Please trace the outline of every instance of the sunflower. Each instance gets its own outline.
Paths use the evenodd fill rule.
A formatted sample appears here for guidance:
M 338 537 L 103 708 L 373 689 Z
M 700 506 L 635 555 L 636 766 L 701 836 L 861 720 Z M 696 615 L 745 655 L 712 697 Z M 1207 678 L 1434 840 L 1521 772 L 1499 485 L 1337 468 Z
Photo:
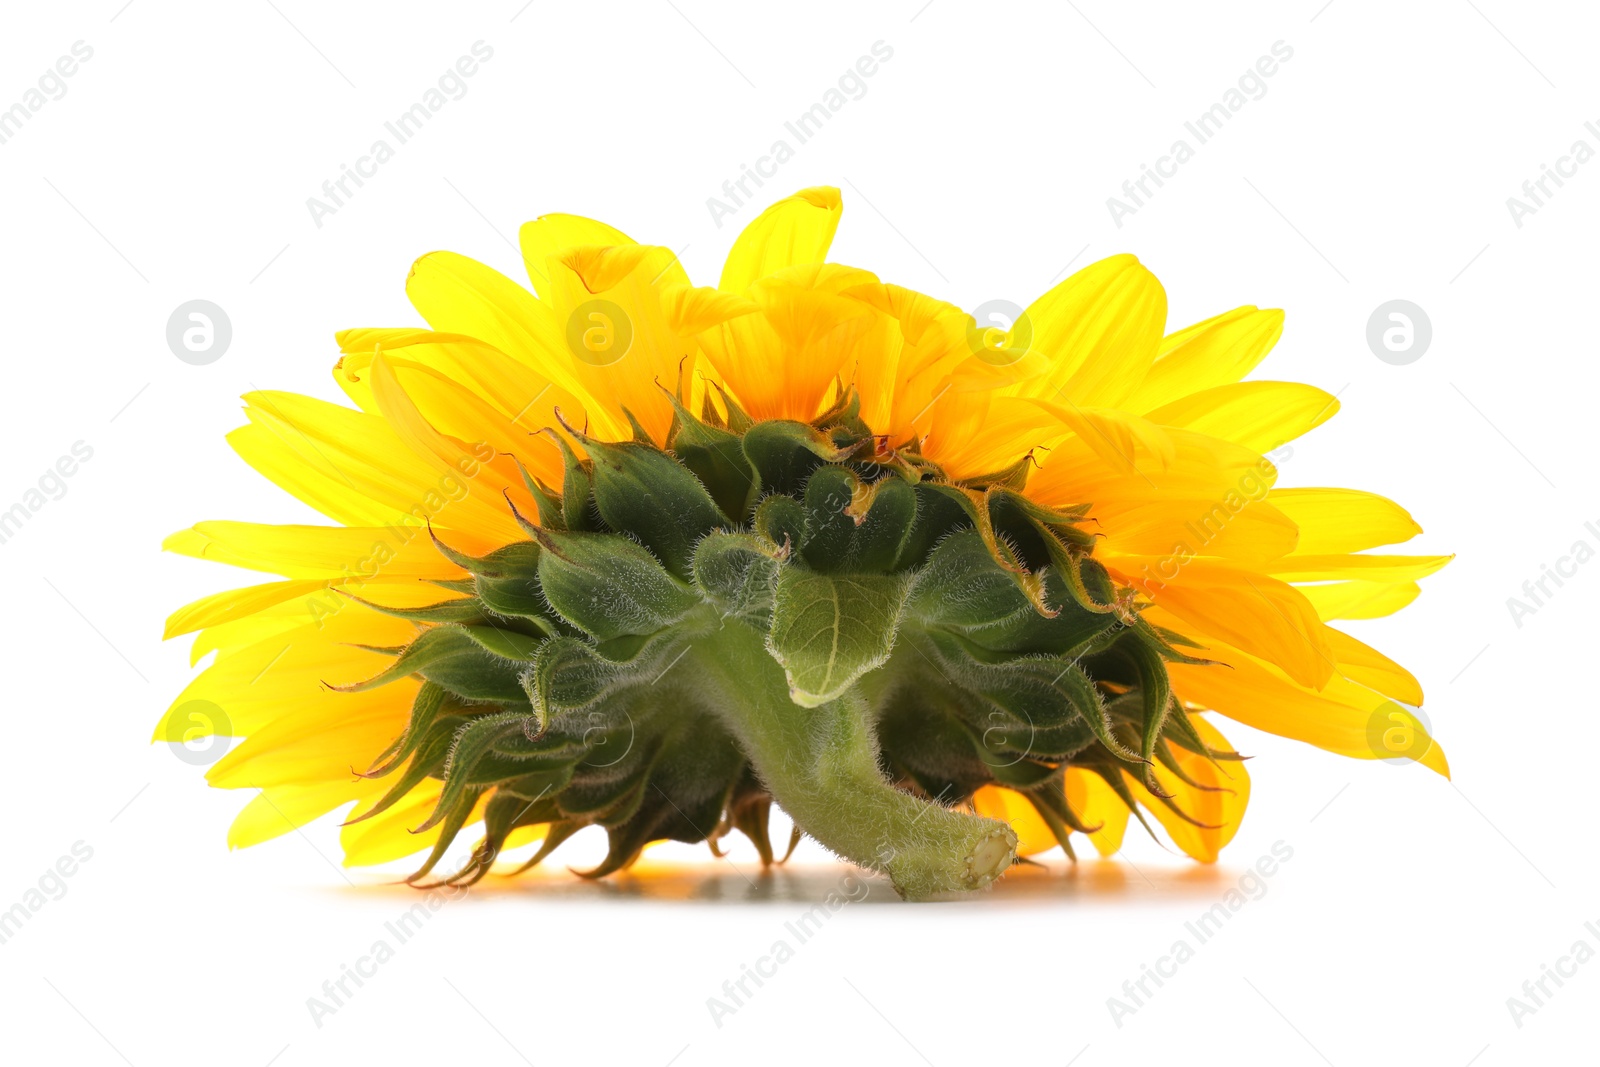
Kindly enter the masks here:
M 1103 854 L 1118 850 L 1129 817 L 1153 816 L 1186 854 L 1211 862 L 1240 826 L 1250 779 L 1212 714 L 1354 758 L 1411 758 L 1445 775 L 1445 757 L 1412 713 L 1423 693 L 1410 672 L 1329 623 L 1400 610 L 1447 557 L 1368 553 L 1420 532 L 1395 502 L 1353 489 L 1280 487 L 1269 453 L 1335 414 L 1336 398 L 1307 384 L 1243 380 L 1279 339 L 1283 314 L 1246 305 L 1169 334 L 1162 285 L 1129 254 L 1098 261 L 1048 291 L 1005 327 L 983 328 L 956 306 L 826 259 L 842 210 L 837 189 L 812 187 L 771 205 L 736 239 L 716 287 L 694 287 L 674 254 L 581 216 L 545 215 L 520 230 L 532 292 L 471 259 L 437 251 L 412 265 L 406 292 L 428 326 L 342 331 L 334 377 L 349 406 L 271 390 L 252 393 L 230 443 L 249 465 L 338 525 L 203 522 L 166 540 L 166 549 L 277 576 L 193 602 L 169 617 L 166 636 L 195 633 L 194 661 L 215 653 L 157 726 L 158 740 L 209 733 L 243 738 L 208 770 L 212 786 L 257 790 L 230 829 L 231 846 L 251 846 L 342 808 L 345 864 L 378 864 L 430 849 L 413 881 L 429 877 L 463 829 L 481 823 L 481 840 L 449 882 L 481 879 L 504 850 L 539 841 L 531 866 L 589 824 L 609 835 L 598 877 L 630 866 L 654 841 L 718 842 L 737 829 L 772 863 L 771 805 L 841 858 L 885 873 L 908 898 L 982 888 L 1023 857 L 1087 836 Z

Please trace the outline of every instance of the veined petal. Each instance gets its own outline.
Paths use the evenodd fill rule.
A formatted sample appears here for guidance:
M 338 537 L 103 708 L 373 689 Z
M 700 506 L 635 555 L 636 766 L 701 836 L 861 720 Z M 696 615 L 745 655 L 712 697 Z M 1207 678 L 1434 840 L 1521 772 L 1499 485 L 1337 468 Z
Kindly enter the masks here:
M 531 511 L 533 505 L 518 475 L 495 466 L 496 451 L 482 441 L 470 444 L 440 432 L 426 420 L 400 383 L 395 371 L 383 355 L 373 361 L 373 394 L 385 419 L 402 441 L 415 453 L 433 466 L 439 488 L 452 495 L 451 506 L 477 530 L 506 544 L 526 538 L 506 503 L 506 494 L 511 492 L 520 506 Z M 427 383 L 413 379 L 413 384 L 427 389 Z
M 1231 442 L 1260 453 L 1267 453 L 1298 437 L 1326 421 L 1338 411 L 1338 398 L 1322 390 L 1302 383 L 1261 381 L 1222 385 L 1194 393 L 1150 411 L 1146 417 L 1151 423 L 1186 428 Z
M 1182 622 L 1182 633 L 1207 635 L 1280 666 L 1288 676 L 1308 688 L 1321 689 L 1335 673 L 1335 660 L 1323 624 L 1302 592 L 1285 582 L 1213 559 L 1197 558 L 1183 563 L 1170 578 L 1165 570 L 1133 569 L 1134 556 L 1107 562 L 1124 579 Z M 1154 561 L 1155 568 L 1166 561 Z
M 421 257 L 413 265 L 406 284 L 407 296 L 435 331 L 474 337 L 523 363 L 581 402 L 596 430 L 610 436 L 626 436 L 626 421 L 618 420 L 588 394 L 578 373 L 578 363 L 566 344 L 566 319 L 552 306 L 485 265 L 454 253 L 436 252 Z
M 1398 504 L 1377 494 L 1350 489 L 1332 488 L 1274 488 L 1269 501 L 1300 527 L 1299 551 L 1300 555 L 1328 555 L 1349 553 L 1403 542 L 1422 532 L 1421 526 Z
M 369 367 L 377 354 L 385 354 L 398 366 L 426 368 L 489 403 L 509 424 L 509 432 L 524 438 L 521 447 L 500 449 L 519 458 L 530 471 L 551 485 L 563 476 L 559 452 L 545 435 L 528 436 L 558 424 L 554 412 L 559 409 L 571 421 L 580 424 L 589 418 L 582 402 L 543 375 L 476 338 L 413 329 L 364 329 L 343 331 L 337 336 L 343 355 L 335 371 L 336 380 L 364 411 L 378 412 L 371 395 Z M 468 433 L 454 435 L 469 440 Z
M 1434 573 L 1453 559 L 1452 555 L 1306 554 L 1297 552 L 1274 562 L 1266 570 L 1282 580 L 1293 582 L 1313 582 L 1349 579 L 1390 582 L 1414 581 Z
M 1205 863 L 1214 863 L 1240 827 L 1249 798 L 1250 778 L 1242 760 L 1214 761 L 1175 745 L 1171 749 L 1175 760 L 1191 779 L 1206 788 L 1196 788 L 1159 763 L 1152 768 L 1158 784 L 1183 813 L 1202 825 L 1197 825 L 1172 810 L 1168 803 L 1150 793 L 1137 775 L 1124 774 L 1131 791 L 1162 824 L 1177 846 L 1192 858 Z M 1217 729 L 1203 718 L 1195 715 L 1190 719 L 1202 739 L 1214 751 L 1232 751 L 1232 747 Z
M 1206 498 L 1142 499 L 1096 507 L 1092 510 L 1104 539 L 1099 550 L 1109 558 L 1128 555 L 1163 557 L 1156 573 L 1174 572 L 1193 556 L 1212 556 L 1260 566 L 1295 550 L 1299 533 L 1297 526 L 1269 503 L 1237 494 L 1220 500 Z
M 343 579 L 353 577 L 373 577 L 380 573 L 386 578 L 452 579 L 462 577 L 464 572 L 438 552 L 421 522 L 375 528 L 274 525 L 219 520 L 203 522 L 168 538 L 163 547 L 168 551 L 293 578 Z M 494 539 L 466 533 L 452 535 L 453 547 L 480 555 L 497 546 Z
M 1377 618 L 1393 614 L 1411 603 L 1421 592 L 1420 586 L 1415 582 L 1375 582 L 1352 580 L 1320 584 L 1298 586 L 1323 620 Z
M 1282 310 L 1263 310 L 1247 305 L 1203 321 L 1167 336 L 1160 344 L 1159 353 L 1140 386 L 1126 401 L 1127 410 L 1144 412 L 1204 389 L 1239 381 L 1265 357 L 1281 336 L 1284 316 Z
M 1109 857 L 1121 849 L 1131 811 L 1106 781 L 1094 772 L 1070 766 L 1063 773 L 1063 784 L 1068 805 L 1085 826 L 1097 828 L 1087 836 L 1102 857 Z
M 1062 396 L 1082 407 L 1117 407 L 1140 385 L 1155 358 L 1166 318 L 1166 295 L 1158 280 L 1133 256 L 1124 254 L 1107 258 L 1078 271 L 1028 307 L 1024 314 L 1033 334 L 1030 346 L 1053 360 L 1053 367 L 1045 377 L 1022 384 L 1017 394 L 1059 400 Z
M 326 583 L 320 579 L 299 579 L 261 584 L 225 591 L 199 599 L 175 611 L 168 617 L 163 635 L 165 639 L 243 618 L 292 599 L 309 595 L 323 588 Z
M 1142 469 L 1164 470 L 1176 460 L 1177 447 L 1170 435 L 1152 421 L 1114 409 L 1086 408 L 1072 403 L 1060 404 L 1043 399 L 1032 400 L 1070 429 L 1112 469 L 1128 475 L 1138 475 Z
M 663 388 L 672 389 L 693 376 L 696 353 L 691 338 L 675 329 L 663 295 L 686 288 L 682 282 L 667 280 L 678 257 L 669 249 L 656 246 L 630 245 L 604 248 L 587 246 L 570 249 L 550 261 L 555 306 L 568 324 L 567 344 L 576 357 L 570 364 L 585 393 L 604 407 L 613 430 L 590 429 L 591 433 L 614 439 L 632 438 L 627 416 L 630 412 L 659 444 L 664 442 L 674 414 Z
M 228 833 L 228 846 L 233 849 L 250 847 L 286 834 L 323 816 L 376 787 L 371 783 L 338 782 L 287 786 L 262 791 L 243 808 L 233 822 Z
M 718 288 L 726 292 L 742 293 L 760 279 L 792 266 L 820 264 L 825 261 L 842 213 L 842 204 L 839 189 L 831 187 L 813 187 L 801 191 L 769 206 L 742 231 L 728 254 Z
M 865 303 L 839 295 L 842 290 L 877 281 L 873 275 L 853 268 L 824 264 L 789 268 L 755 283 L 746 294 L 760 309 L 759 313 L 737 316 L 697 336 L 703 350 L 749 414 L 756 418 L 808 419 L 815 415 L 841 372 L 854 364 L 860 352 L 885 340 L 889 319 Z
M 1319 693 L 1295 683 L 1272 665 L 1213 640 L 1198 654 L 1216 663 L 1205 665 L 1169 664 L 1169 672 L 1179 698 L 1195 706 L 1212 709 L 1232 719 L 1273 734 L 1299 740 L 1342 755 L 1364 759 L 1387 758 L 1387 754 L 1374 748 L 1369 736 L 1373 716 L 1390 703 L 1382 694 L 1335 675 Z M 1448 767 L 1441 747 L 1434 740 L 1418 762 L 1448 778 Z
M 1352 681 L 1363 685 L 1395 700 L 1413 706 L 1421 706 L 1424 700 L 1423 688 L 1413 674 L 1395 661 L 1363 642 L 1332 627 L 1326 627 L 1324 632 L 1338 665 L 1339 673 Z

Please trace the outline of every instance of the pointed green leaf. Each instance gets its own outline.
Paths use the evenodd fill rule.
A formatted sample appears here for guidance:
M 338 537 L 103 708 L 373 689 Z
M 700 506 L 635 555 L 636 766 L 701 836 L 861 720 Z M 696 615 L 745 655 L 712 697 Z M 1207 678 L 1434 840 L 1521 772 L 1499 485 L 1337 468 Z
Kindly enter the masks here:
M 705 487 L 722 513 L 738 524 L 743 523 L 760 495 L 761 479 L 745 454 L 740 436 L 724 428 L 711 425 L 695 417 L 670 392 L 666 393 L 676 412 L 676 421 L 670 447 L 677 459 L 696 476 Z
M 464 625 L 460 628 L 485 650 L 504 658 L 523 663 L 531 662 L 541 642 L 540 638 L 527 635 L 507 628 L 490 625 Z
M 503 657 L 489 652 L 463 626 L 441 625 L 425 631 L 403 650 L 392 665 L 379 674 L 363 682 L 332 688 L 344 692 L 366 691 L 411 674 L 420 674 L 426 679 L 465 699 L 522 705 L 526 697 L 518 681 L 518 670 Z
M 545 550 L 541 555 L 538 574 L 546 601 L 569 623 L 600 641 L 629 634 L 649 634 L 670 626 L 701 602 L 693 590 L 670 575 L 644 547 L 618 534 L 544 532 L 540 540 Z
M 781 493 L 797 493 L 815 468 L 826 462 L 839 462 L 854 448 L 837 448 L 830 438 L 808 424 L 788 420 L 770 419 L 755 424 L 743 435 L 743 450 L 759 475 L 764 486 Z
M 612 529 L 637 537 L 676 577 L 688 578 L 694 542 L 716 527 L 731 525 L 693 472 L 653 445 L 631 442 L 609 443 L 585 441 L 593 466 L 595 500 L 601 516 Z
M 542 730 L 569 729 L 566 719 L 592 710 L 627 688 L 652 684 L 673 665 L 682 652 L 683 640 L 668 631 L 643 638 L 620 639 L 597 646 L 569 637 L 556 637 L 542 644 L 533 666 L 523 680 Z

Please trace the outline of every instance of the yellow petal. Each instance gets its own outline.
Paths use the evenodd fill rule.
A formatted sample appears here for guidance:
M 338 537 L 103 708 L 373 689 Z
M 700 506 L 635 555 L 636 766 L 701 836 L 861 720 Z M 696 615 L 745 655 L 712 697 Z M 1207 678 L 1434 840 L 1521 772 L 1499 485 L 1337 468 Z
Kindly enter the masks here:
M 242 809 L 231 825 L 228 835 L 229 848 L 245 848 L 273 839 L 311 822 L 355 798 L 351 785 L 343 781 L 306 786 L 289 786 L 271 790 L 264 790 Z
M 1216 560 L 1197 558 L 1185 562 L 1170 579 L 1164 571 L 1127 574 L 1126 579 L 1150 597 L 1153 602 L 1181 620 L 1181 633 L 1207 635 L 1280 666 L 1295 682 L 1319 690 L 1334 673 L 1335 663 L 1324 626 L 1302 593 L 1287 583 Z M 1114 569 L 1127 569 L 1127 563 L 1115 560 Z
M 474 337 L 528 366 L 583 404 L 596 431 L 612 438 L 625 435 L 626 422 L 594 403 L 581 382 L 576 359 L 566 345 L 566 318 L 552 306 L 485 265 L 454 253 L 436 252 L 421 257 L 413 265 L 406 284 L 407 296 L 435 331 Z
M 1153 423 L 1190 429 L 1232 442 L 1260 453 L 1267 453 L 1300 436 L 1331 418 L 1338 410 L 1338 399 L 1321 389 L 1300 383 L 1262 381 L 1233 383 L 1193 393 L 1148 412 L 1146 418 Z
M 367 770 L 397 736 L 405 730 L 410 702 L 405 691 L 396 691 L 385 701 L 366 702 L 329 721 L 320 708 L 300 708 L 252 731 L 209 769 L 206 780 L 220 788 L 263 787 L 357 781 L 358 772 Z
M 1296 684 L 1268 663 L 1217 642 L 1204 642 L 1206 648 L 1197 654 L 1216 663 L 1208 665 L 1168 664 L 1176 693 L 1188 704 L 1212 710 L 1257 729 L 1304 742 L 1342 755 L 1364 759 L 1389 758 L 1387 753 L 1374 746 L 1369 735 L 1374 715 L 1391 703 L 1381 694 L 1335 675 L 1319 693 Z M 1441 747 L 1432 740 L 1418 762 L 1448 777 L 1448 767 Z
M 338 335 L 342 356 L 334 377 L 365 411 L 377 412 L 376 402 L 370 398 L 370 366 L 379 352 L 386 355 L 404 378 L 406 370 L 427 369 L 488 403 L 500 417 L 493 421 L 521 440 L 521 445 L 500 444 L 495 447 L 518 458 L 534 475 L 549 484 L 558 484 L 564 472 L 559 451 L 547 437 L 536 432 L 557 425 L 556 409 L 578 425 L 588 419 L 583 403 L 540 373 L 483 342 L 463 336 L 410 329 L 361 329 L 343 331 Z M 475 436 L 461 427 L 440 426 L 444 431 L 466 440 Z M 433 421 L 445 415 L 423 405 L 424 415 Z
M 1419 680 L 1401 665 L 1365 643 L 1334 628 L 1325 627 L 1324 632 L 1341 674 L 1347 678 L 1396 700 L 1412 706 L 1421 706 L 1425 698 Z
M 1128 555 L 1161 557 L 1152 570 L 1157 577 L 1173 575 L 1190 556 L 1218 557 L 1259 566 L 1295 550 L 1299 532 L 1294 523 L 1267 502 L 1236 495 L 1225 499 L 1188 498 L 1135 501 L 1095 507 L 1092 511 L 1104 540 L 1097 551 L 1108 558 Z
M 1135 393 L 1128 398 L 1125 406 L 1131 411 L 1144 412 L 1202 390 L 1239 381 L 1269 353 L 1283 331 L 1283 311 L 1245 306 L 1193 325 L 1167 336 L 1160 344 L 1159 355 Z
M 557 213 L 542 216 L 522 226 L 519 234 L 524 263 L 535 291 L 546 301 L 552 300 L 551 278 L 547 261 L 577 246 L 613 246 L 635 244 L 632 238 L 605 223 L 575 215 Z M 674 281 L 688 282 L 681 265 L 675 265 L 668 277 Z
M 842 371 L 854 364 L 861 353 L 883 343 L 889 333 L 889 319 L 864 302 L 839 295 L 842 290 L 878 281 L 868 272 L 832 264 L 792 267 L 760 280 L 745 293 L 761 309 L 756 313 L 738 316 L 698 335 L 698 341 L 712 363 L 749 414 L 756 419 L 777 418 L 808 420 L 816 414 Z
M 567 325 L 567 349 L 584 357 L 570 360 L 573 375 L 608 416 L 614 431 L 592 428 L 591 433 L 618 438 L 632 438 L 629 413 L 643 425 L 657 443 L 664 443 L 674 413 L 665 391 L 693 377 L 696 352 L 691 338 L 675 329 L 664 296 L 686 288 L 682 283 L 665 281 L 676 256 L 667 248 L 639 245 L 602 248 L 588 246 L 571 249 L 550 260 L 554 302 Z
M 1177 458 L 1177 447 L 1170 435 L 1153 422 L 1119 410 L 1083 407 L 1070 402 L 1062 404 L 1043 399 L 1033 401 L 1070 429 L 1113 470 L 1128 475 L 1139 476 L 1142 470 L 1166 470 Z
M 168 551 L 293 578 L 336 579 L 354 577 L 374 577 L 381 573 L 387 579 L 455 579 L 466 573 L 441 554 L 420 522 L 376 528 L 262 524 L 219 520 L 202 522 L 167 539 L 162 546 Z M 458 532 L 451 535 L 451 546 L 479 556 L 497 546 L 493 539 Z
M 1300 527 L 1298 553 L 1306 556 L 1348 553 L 1404 542 L 1423 530 L 1399 504 L 1377 494 L 1342 488 L 1273 489 L 1269 501 Z
M 813 187 L 801 191 L 771 205 L 742 231 L 728 254 L 718 288 L 726 292 L 741 293 L 758 280 L 788 267 L 824 263 L 843 209 L 839 189 L 831 187 Z
M 1411 603 L 1420 593 L 1420 586 L 1414 582 L 1402 582 L 1392 583 L 1353 580 L 1298 587 L 1313 605 L 1319 617 L 1325 621 L 1337 619 L 1365 619 L 1382 617 L 1393 614 Z
M 1069 766 L 1063 776 L 1065 793 L 1068 805 L 1084 825 L 1097 828 L 1087 836 L 1101 856 L 1111 856 L 1121 849 L 1131 811 L 1105 780 L 1093 772 Z
M 519 476 L 494 465 L 495 450 L 482 441 L 470 444 L 440 432 L 424 418 L 383 355 L 374 360 L 372 381 L 374 397 L 388 425 L 413 453 L 431 465 L 435 473 L 434 483 L 448 495 L 437 510 L 450 509 L 452 523 L 468 524 L 483 535 L 507 543 L 527 538 L 506 504 L 508 492 L 525 513 L 532 511 L 532 502 Z M 413 378 L 414 386 L 428 390 L 436 402 L 446 393 L 436 380 L 432 385 Z M 509 428 L 501 430 L 501 437 L 510 436 Z
M 442 781 L 428 778 L 384 812 L 360 822 L 352 822 L 381 798 L 382 792 L 378 792 L 352 809 L 339 834 L 344 852 L 344 865 L 348 867 L 375 865 L 400 859 L 433 847 L 443 829 L 437 825 L 419 833 L 412 831 L 427 819 L 435 807 L 442 789 Z M 480 821 L 489 796 L 485 792 L 464 825 L 469 827 Z M 523 837 L 514 834 L 509 844 L 525 843 Z
M 1142 383 L 1155 357 L 1166 318 L 1166 295 L 1158 280 L 1134 256 L 1125 254 L 1107 258 L 1080 270 L 1030 305 L 1023 314 L 1031 330 L 1031 347 L 1052 360 L 1050 372 L 1042 378 L 1022 384 L 1017 395 L 1059 400 L 1062 396 L 1081 407 L 1117 407 Z
M 321 579 L 300 579 L 255 585 L 221 592 L 199 599 L 173 612 L 167 619 L 163 635 L 165 639 L 243 618 L 286 601 L 312 594 L 326 586 Z
M 260 392 L 247 394 L 249 425 L 233 432 L 228 439 L 243 458 L 276 483 L 336 520 L 352 526 L 379 526 L 410 521 L 418 524 L 449 509 L 450 515 L 434 519 L 436 526 L 471 525 L 520 538 L 503 502 L 472 495 L 466 478 L 456 472 L 440 470 L 436 455 L 419 455 L 387 419 L 292 393 Z
M 978 814 L 1008 823 L 1017 834 L 1019 840 L 1018 855 L 1032 856 L 1049 850 L 1058 846 L 1058 841 L 1029 799 L 1014 791 L 996 786 L 984 786 L 973 795 L 972 802 Z
M 1450 555 L 1304 554 L 1297 552 L 1273 563 L 1267 568 L 1268 572 L 1286 581 L 1297 582 L 1334 581 L 1348 579 L 1389 582 L 1415 581 L 1436 572 L 1454 558 Z
M 1235 837 L 1249 800 L 1250 780 L 1242 760 L 1214 761 L 1174 745 L 1172 751 L 1176 762 L 1192 780 L 1206 788 L 1195 788 L 1158 763 L 1153 769 L 1158 783 L 1178 809 L 1203 826 L 1182 817 L 1161 799 L 1151 794 L 1136 775 L 1124 774 L 1132 792 L 1161 823 L 1177 846 L 1194 859 L 1204 863 L 1216 862 L 1221 850 Z M 1204 742 L 1214 751 L 1232 751 L 1232 747 L 1210 723 L 1197 715 L 1190 718 Z

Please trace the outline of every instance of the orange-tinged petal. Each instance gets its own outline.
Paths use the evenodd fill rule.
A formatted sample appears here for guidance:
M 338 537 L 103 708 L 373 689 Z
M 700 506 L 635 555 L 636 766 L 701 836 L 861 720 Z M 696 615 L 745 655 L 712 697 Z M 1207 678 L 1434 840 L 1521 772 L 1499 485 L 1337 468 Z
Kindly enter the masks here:
M 1096 773 L 1069 766 L 1063 774 L 1064 789 L 1068 805 L 1084 825 L 1098 828 L 1087 836 L 1101 856 L 1110 856 L 1121 849 L 1127 825 L 1131 812 L 1107 782 Z
M 671 250 L 657 246 L 631 245 L 605 248 L 587 246 L 570 249 L 550 261 L 555 306 L 568 323 L 566 345 L 579 357 L 570 360 L 573 376 L 582 384 L 584 393 L 603 406 L 614 429 L 607 431 L 591 427 L 590 433 L 613 439 L 631 438 L 630 412 L 658 443 L 664 443 L 674 413 L 664 389 L 675 389 L 681 378 L 692 378 L 696 353 L 692 338 L 675 328 L 671 315 L 676 306 L 664 301 L 664 294 L 686 288 L 681 282 L 666 280 L 677 258 Z
M 1307 743 L 1342 755 L 1364 759 L 1388 758 L 1388 754 L 1375 748 L 1370 738 L 1373 716 L 1390 703 L 1382 694 L 1335 675 L 1319 693 L 1297 684 L 1264 661 L 1218 643 L 1210 642 L 1198 655 L 1217 662 L 1209 665 L 1168 664 L 1176 694 L 1188 704 L 1209 709 L 1257 729 Z M 1432 741 L 1418 762 L 1448 777 L 1448 767 L 1439 743 Z
M 1015 791 L 996 786 L 984 786 L 973 795 L 972 802 L 978 814 L 1008 823 L 1019 838 L 1018 855 L 1032 856 L 1049 850 L 1058 846 L 1058 842 L 1049 827 L 1029 800 Z
M 888 333 L 888 318 L 865 303 L 840 295 L 839 291 L 878 280 L 864 271 L 832 264 L 792 267 L 756 282 L 745 294 L 760 308 L 758 313 L 736 316 L 696 337 L 713 365 L 752 417 L 808 419 L 816 414 L 841 373 L 854 364 L 860 352 L 883 342 Z
M 1299 533 L 1297 526 L 1270 504 L 1238 495 L 1224 499 L 1188 498 L 1132 501 L 1129 505 L 1096 506 L 1092 512 L 1099 525 L 1095 531 L 1105 536 L 1099 551 L 1108 558 L 1127 555 L 1162 557 L 1152 568 L 1156 576 L 1173 573 L 1190 556 L 1218 557 L 1258 566 L 1295 550 Z
M 1192 858 L 1205 863 L 1215 862 L 1238 830 L 1249 800 L 1250 780 L 1242 760 L 1215 761 L 1173 745 L 1173 757 L 1189 778 L 1204 788 L 1193 787 L 1159 763 L 1152 769 L 1162 790 L 1189 819 L 1172 810 L 1166 802 L 1150 793 L 1136 775 L 1124 774 L 1131 791 L 1162 824 L 1175 844 Z M 1201 737 L 1213 751 L 1232 751 L 1232 747 L 1215 727 L 1198 715 L 1190 718 Z
M 1125 579 L 1182 622 L 1182 633 L 1208 635 L 1280 666 L 1294 681 L 1319 690 L 1335 672 L 1335 662 L 1324 625 L 1302 593 L 1282 581 L 1216 560 L 1197 558 L 1184 562 L 1170 579 L 1163 570 L 1128 573 L 1132 557 L 1112 562 L 1113 569 L 1123 571 Z M 1155 561 L 1158 569 L 1167 561 Z

